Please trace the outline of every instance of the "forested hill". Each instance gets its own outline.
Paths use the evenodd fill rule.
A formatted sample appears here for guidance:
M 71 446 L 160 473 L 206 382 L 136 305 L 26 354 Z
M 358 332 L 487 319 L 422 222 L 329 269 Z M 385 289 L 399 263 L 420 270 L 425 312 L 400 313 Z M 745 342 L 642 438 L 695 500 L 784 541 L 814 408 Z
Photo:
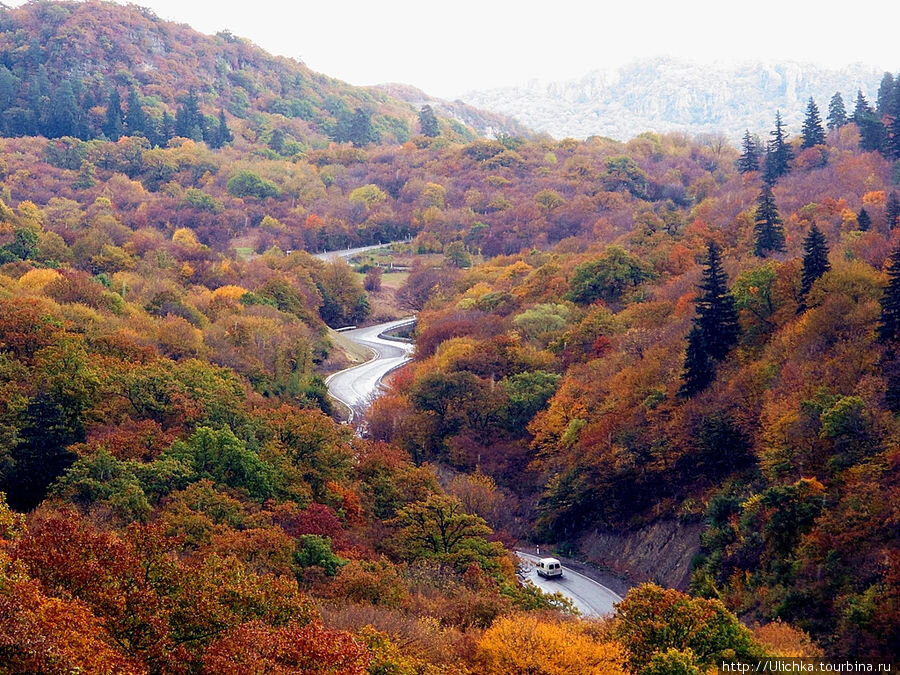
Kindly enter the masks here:
M 190 137 L 214 146 L 227 142 L 236 123 L 252 141 L 277 128 L 297 152 L 328 141 L 404 143 L 418 128 L 417 111 L 410 105 L 376 89 L 358 88 L 314 72 L 296 60 L 274 56 L 225 30 L 214 36 L 200 34 L 190 27 L 160 20 L 150 10 L 133 5 L 123 6 L 110 2 L 56 2 L 34 1 L 17 8 L 0 8 L 0 134 L 7 136 L 40 135 L 48 137 L 71 136 L 86 139 L 141 134 L 160 146 L 173 136 Z M 477 134 L 457 120 L 442 120 L 445 131 L 470 140 Z

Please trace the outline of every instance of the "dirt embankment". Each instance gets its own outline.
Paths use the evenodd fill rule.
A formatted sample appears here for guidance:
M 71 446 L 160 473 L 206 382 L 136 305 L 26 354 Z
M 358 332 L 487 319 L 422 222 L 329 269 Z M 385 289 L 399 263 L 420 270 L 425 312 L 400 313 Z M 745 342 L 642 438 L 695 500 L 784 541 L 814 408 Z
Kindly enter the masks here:
M 580 543 L 582 557 L 595 564 L 609 569 L 616 574 L 623 576 L 633 583 L 652 581 L 665 586 L 685 590 L 690 582 L 690 562 L 700 549 L 700 537 L 703 527 L 701 523 L 685 523 L 673 520 L 663 520 L 640 529 L 626 532 L 613 532 L 598 530 L 583 537 Z

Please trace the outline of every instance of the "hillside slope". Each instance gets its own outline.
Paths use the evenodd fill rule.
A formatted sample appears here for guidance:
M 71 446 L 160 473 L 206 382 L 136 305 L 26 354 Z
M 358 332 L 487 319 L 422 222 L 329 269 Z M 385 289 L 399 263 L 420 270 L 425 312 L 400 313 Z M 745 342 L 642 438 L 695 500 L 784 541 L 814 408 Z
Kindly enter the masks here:
M 88 2 L 30 2 L 18 8 L 0 8 L 0 131 L 5 135 L 77 136 L 81 138 L 114 137 L 117 132 L 108 112 L 114 92 L 121 100 L 123 131 L 140 131 L 150 138 L 165 133 L 207 139 L 206 126 L 215 129 L 217 112 L 223 110 L 229 123 L 241 120 L 260 136 L 277 128 L 303 145 L 321 145 L 329 140 L 404 142 L 417 130 L 417 109 L 376 89 L 355 87 L 312 71 L 299 61 L 272 55 L 225 30 L 213 36 L 200 34 L 188 26 L 160 20 L 148 9 L 92 0 Z M 194 91 L 199 112 L 199 135 L 189 123 L 186 129 L 164 129 L 165 124 L 178 126 L 178 106 Z M 454 132 L 465 138 L 475 137 L 474 131 L 455 123 Z M 147 119 L 138 119 L 130 104 L 137 100 Z M 354 119 L 361 110 L 368 119 Z

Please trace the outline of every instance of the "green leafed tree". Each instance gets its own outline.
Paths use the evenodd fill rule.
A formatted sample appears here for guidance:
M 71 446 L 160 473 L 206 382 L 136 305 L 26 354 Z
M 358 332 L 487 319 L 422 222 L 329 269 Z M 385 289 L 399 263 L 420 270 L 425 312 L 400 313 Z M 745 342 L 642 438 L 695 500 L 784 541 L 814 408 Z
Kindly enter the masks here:
M 653 273 L 649 266 L 620 247 L 611 245 L 601 258 L 577 266 L 571 281 L 567 299 L 580 304 L 589 304 L 599 300 L 610 302 L 619 302 L 627 290 L 635 288 L 645 281 L 653 279 Z

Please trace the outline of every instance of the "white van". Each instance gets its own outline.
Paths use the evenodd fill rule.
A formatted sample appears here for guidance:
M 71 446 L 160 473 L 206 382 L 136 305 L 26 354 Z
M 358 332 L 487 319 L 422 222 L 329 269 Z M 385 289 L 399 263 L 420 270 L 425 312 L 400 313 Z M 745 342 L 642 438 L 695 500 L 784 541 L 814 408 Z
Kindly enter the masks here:
M 562 568 L 559 560 L 552 558 L 541 558 L 536 565 L 536 568 L 538 575 L 548 578 L 553 577 L 562 577 Z

